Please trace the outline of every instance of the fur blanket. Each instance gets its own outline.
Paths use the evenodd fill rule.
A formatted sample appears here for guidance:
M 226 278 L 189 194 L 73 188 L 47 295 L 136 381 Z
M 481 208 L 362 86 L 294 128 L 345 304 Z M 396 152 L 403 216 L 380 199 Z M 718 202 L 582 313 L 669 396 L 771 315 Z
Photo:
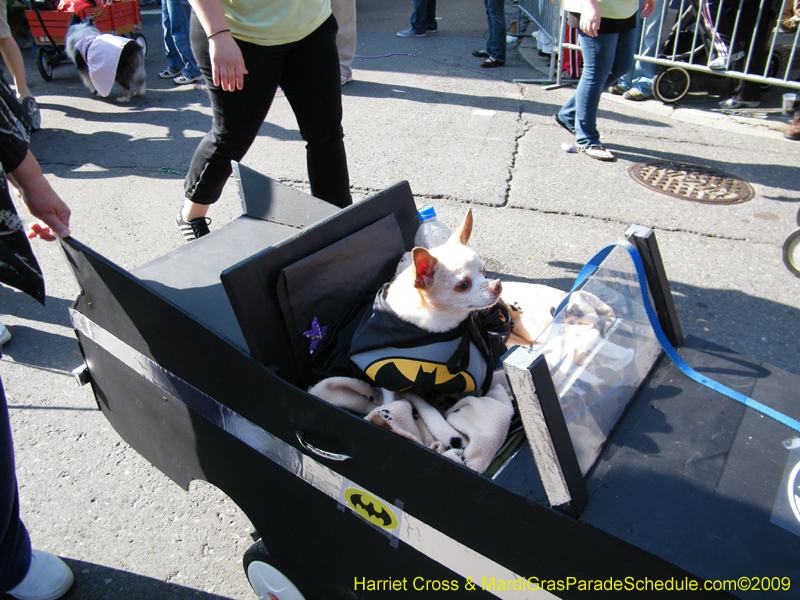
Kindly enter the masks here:
M 434 406 L 418 395 L 411 392 L 398 393 L 394 402 L 383 405 L 382 390 L 362 380 L 344 377 L 331 377 L 321 381 L 309 389 L 309 393 L 335 405 L 365 416 L 367 420 L 423 445 L 480 473 L 484 472 L 506 439 L 513 412 L 511 398 L 502 385 L 495 385 L 484 397 L 471 396 L 460 399 L 452 406 L 443 410 Z

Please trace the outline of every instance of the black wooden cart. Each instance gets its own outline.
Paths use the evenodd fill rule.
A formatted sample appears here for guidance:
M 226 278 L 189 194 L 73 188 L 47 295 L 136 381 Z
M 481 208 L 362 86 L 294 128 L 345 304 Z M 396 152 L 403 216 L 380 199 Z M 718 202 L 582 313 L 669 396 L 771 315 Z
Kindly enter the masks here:
M 625 380 L 631 398 L 588 471 L 579 464 L 549 371 L 542 359 L 512 350 L 505 361 L 529 433 L 514 432 L 489 474 L 480 474 L 306 393 L 310 376 L 297 333 L 310 313 L 340 310 L 349 299 L 388 280 L 401 253 L 412 247 L 418 214 L 409 186 L 404 182 L 342 210 L 235 165 L 245 213 L 229 225 L 128 273 L 71 237 L 62 244 L 82 290 L 70 314 L 86 363 L 78 375 L 91 384 L 99 406 L 123 439 L 182 487 L 194 479 L 206 480 L 225 492 L 251 520 L 262 540 L 244 556 L 248 578 L 261 599 L 334 599 L 408 597 L 588 598 L 603 590 L 604 597 L 681 595 L 696 585 L 708 597 L 764 598 L 764 593 L 743 590 L 768 587 L 777 598 L 800 598 L 800 539 L 790 523 L 778 525 L 773 514 L 799 493 L 785 475 L 798 472 L 783 442 L 794 437 L 793 430 L 685 378 L 662 356 L 639 381 Z M 634 227 L 628 232 L 643 256 L 661 321 L 688 363 L 791 417 L 800 418 L 799 377 L 695 338 L 683 340 L 652 232 Z M 615 330 L 621 339 L 632 335 L 623 326 Z

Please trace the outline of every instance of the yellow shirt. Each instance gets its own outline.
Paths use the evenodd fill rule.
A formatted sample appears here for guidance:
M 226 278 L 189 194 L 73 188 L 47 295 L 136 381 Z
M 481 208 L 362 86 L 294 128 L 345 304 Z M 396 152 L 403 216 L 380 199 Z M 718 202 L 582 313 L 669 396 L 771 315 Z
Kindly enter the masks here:
M 331 16 L 330 0 L 222 0 L 222 5 L 232 34 L 236 39 L 260 45 L 271 46 L 296 42 L 306 37 L 314 31 Z
M 630 17 L 639 10 L 639 0 L 597 0 L 600 11 L 601 18 L 620 19 L 626 19 Z M 584 13 L 585 0 L 565 0 L 564 5 L 566 10 L 570 12 L 580 13 Z

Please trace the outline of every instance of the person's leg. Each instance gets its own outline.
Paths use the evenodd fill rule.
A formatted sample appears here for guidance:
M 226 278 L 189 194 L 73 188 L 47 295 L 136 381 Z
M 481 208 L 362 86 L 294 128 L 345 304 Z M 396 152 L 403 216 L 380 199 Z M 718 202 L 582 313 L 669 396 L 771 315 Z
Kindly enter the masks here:
M 631 71 L 634 63 L 634 56 L 638 41 L 637 31 L 635 29 L 616 34 L 616 44 L 610 51 L 613 55 L 613 60 L 607 80 L 603 89 L 618 79 L 624 74 Z
M 231 173 L 231 160 L 240 161 L 252 144 L 267 113 L 275 94 L 282 69 L 286 47 L 267 47 L 239 42 L 248 72 L 245 76 L 242 90 L 224 91 L 213 83 L 207 38 L 197 18 L 194 14 L 191 23 L 192 48 L 199 67 L 206 79 L 213 116 L 212 128 L 202 140 L 195 151 L 184 184 L 186 199 L 182 212 L 183 219 L 187 221 L 206 216 L 209 205 L 217 201 Z
M 601 94 L 611 82 L 610 75 L 615 64 L 615 57 L 618 39 L 620 34 L 599 34 L 595 37 L 590 37 L 579 31 L 579 40 L 583 57 L 583 70 L 574 97 L 575 107 L 574 126 L 576 133 L 576 141 L 578 145 L 584 147 L 600 144 L 600 138 L 596 123 L 597 115 Z M 616 77 L 629 70 L 630 65 L 628 61 L 628 68 L 617 71 Z
M 633 83 L 636 76 L 636 69 L 639 63 L 635 63 L 630 70 L 622 75 L 616 83 L 621 88 L 626 91 L 633 89 Z M 636 40 L 637 40 L 636 51 L 638 53 L 640 49 L 640 40 L 643 44 L 642 36 L 643 26 L 643 21 L 639 11 L 637 14 L 637 26 L 635 30 Z M 640 9 L 641 7 L 641 1 L 640 3 Z
M 7 19 L 7 0 L 0 0 L 0 53 L 14 80 L 14 84 L 17 95 L 21 100 L 32 95 L 27 85 L 24 62 L 20 49 L 12 35 Z
M 172 73 L 179 74 L 183 69 L 184 65 L 179 52 L 175 44 L 172 33 L 172 26 L 171 13 L 174 8 L 172 5 L 177 0 L 163 0 L 161 4 L 162 20 L 162 27 L 164 39 L 166 56 L 168 61 L 168 70 L 164 73 Z
M 353 79 L 352 66 L 355 54 L 357 39 L 356 12 L 356 0 L 331 0 L 331 7 L 338 26 L 336 42 L 339 57 L 341 84 L 347 83 Z
M 17 483 L 15 471 L 14 450 L 5 395 L 0 380 L 0 579 L 0 593 L 4 593 L 18 585 L 26 575 L 31 561 L 31 543 L 26 529 L 19 516 L 19 505 Z
M 641 46 L 637 51 L 639 55 L 656 58 L 661 44 L 661 26 L 665 5 L 664 0 L 656 0 L 654 11 L 652 15 L 644 21 Z M 657 64 L 639 60 L 635 62 L 631 85 L 637 89 L 646 97 L 653 97 L 652 84 L 659 69 Z
M 436 0 L 427 0 L 426 6 L 425 17 L 425 23 L 426 31 L 431 32 L 436 32 L 438 29 L 438 24 L 436 20 Z
M 190 80 L 200 76 L 200 71 L 195 59 L 191 46 L 190 35 L 190 25 L 191 7 L 183 0 L 161 0 L 170 6 L 170 15 L 172 39 L 176 48 L 179 53 L 179 59 L 182 63 L 183 75 Z
M 424 33 L 427 29 L 427 17 L 428 7 L 431 0 L 413 0 L 413 10 L 411 18 L 410 17 L 411 30 L 417 33 Z
M 17 94 L 20 99 L 31 96 L 30 90 L 28 89 L 23 58 L 19 47 L 13 37 L 7 19 L 7 0 L 0 0 L 0 53 L 14 80 L 14 83 Z
M 295 114 L 301 135 L 306 142 L 308 174 L 312 195 L 340 207 L 352 204 L 345 148 L 343 141 L 341 87 L 339 76 L 338 55 L 335 42 L 336 34 L 335 19 L 331 18 L 305 39 L 293 45 L 287 53 L 280 84 Z
M 505 62 L 506 58 L 506 43 L 505 10 L 503 0 L 485 0 L 488 26 L 488 33 L 486 49 L 490 57 L 500 61 Z
M 575 134 L 576 109 L 576 102 L 577 90 L 561 108 L 556 115 L 556 120 L 566 129 Z
M 759 16 L 759 5 L 746 0 L 743 4 L 740 20 L 750 23 L 750 27 L 743 27 L 744 32 L 752 32 L 753 42 L 746 73 L 758 75 L 763 75 L 766 67 L 768 38 L 772 31 L 775 14 L 770 4 L 766 3 Z M 734 94 L 730 99 L 720 103 L 721 108 L 755 107 L 760 105 L 761 97 L 761 83 L 739 79 Z M 741 66 L 742 71 L 746 68 L 746 63 Z M 748 39 L 746 44 L 749 49 L 750 44 Z M 755 30 L 751 28 L 757 23 Z

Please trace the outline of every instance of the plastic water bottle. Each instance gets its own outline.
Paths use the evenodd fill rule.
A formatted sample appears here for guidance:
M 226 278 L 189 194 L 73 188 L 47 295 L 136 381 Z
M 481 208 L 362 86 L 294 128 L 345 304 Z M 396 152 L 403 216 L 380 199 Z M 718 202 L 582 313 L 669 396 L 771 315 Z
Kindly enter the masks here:
M 444 243 L 451 237 L 451 232 L 447 227 L 437 220 L 435 211 L 433 207 L 428 206 L 419 210 L 418 214 L 421 222 L 415 237 L 415 246 L 431 249 Z

